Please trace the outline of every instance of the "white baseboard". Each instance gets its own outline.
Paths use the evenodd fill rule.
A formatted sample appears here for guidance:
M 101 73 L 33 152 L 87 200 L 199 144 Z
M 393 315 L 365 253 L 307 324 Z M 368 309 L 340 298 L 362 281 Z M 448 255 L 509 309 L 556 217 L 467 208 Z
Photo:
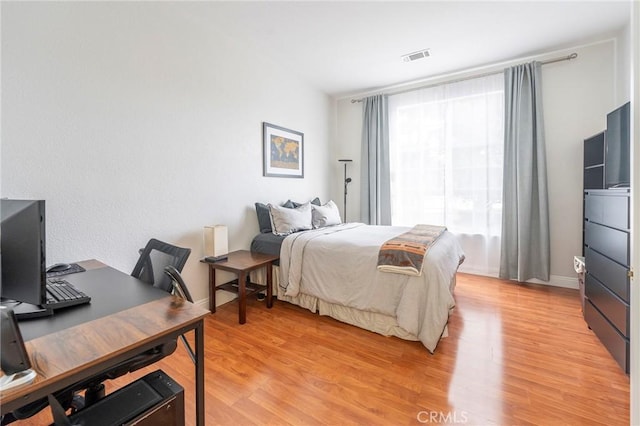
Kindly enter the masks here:
M 218 291 L 216 294 L 216 307 L 220 306 L 233 300 L 237 298 L 237 294 L 231 292 L 225 291 Z M 203 308 L 209 310 L 209 298 L 204 298 L 206 299 L 201 299 L 197 301 L 194 301 L 194 304 Z
M 544 281 L 535 279 L 529 280 L 526 282 L 532 283 L 552 286 L 566 288 L 575 289 L 579 289 L 578 278 L 576 277 L 567 277 L 563 276 L 551 275 L 549 283 Z
M 458 267 L 458 272 L 470 274 L 474 275 L 485 276 L 494 278 L 498 278 L 498 270 L 490 271 L 485 270 L 487 269 L 476 268 L 471 265 L 466 265 L 464 263 Z
M 194 302 L 195 305 L 203 308 L 209 310 L 209 300 L 208 298 L 206 299 L 202 299 Z
M 551 275 L 548 282 L 536 279 L 527 280 L 528 283 L 547 285 L 557 287 L 575 289 L 579 289 L 578 279 L 576 275 L 576 277 L 568 277 L 555 275 Z M 486 276 L 494 278 L 499 278 L 497 273 L 484 273 L 480 271 L 474 270 L 472 268 L 464 269 L 461 267 L 458 271 L 462 273 L 467 273 L 475 275 Z

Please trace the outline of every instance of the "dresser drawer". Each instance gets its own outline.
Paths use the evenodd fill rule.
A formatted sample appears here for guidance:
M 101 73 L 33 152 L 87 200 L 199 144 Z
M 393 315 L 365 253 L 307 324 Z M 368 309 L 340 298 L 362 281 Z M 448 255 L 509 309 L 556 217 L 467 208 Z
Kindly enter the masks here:
M 629 373 L 629 340 L 622 336 L 598 311 L 588 300 L 585 304 L 585 309 L 584 313 L 586 322 L 599 339 L 608 350 L 616 361 L 627 374 Z
M 591 193 L 587 193 L 585 200 L 585 219 L 593 222 L 620 229 L 629 229 L 630 225 L 629 216 L 629 197 L 626 195 L 600 195 Z
M 585 263 L 588 273 L 597 279 L 601 283 L 626 302 L 629 303 L 630 291 L 630 284 L 628 274 L 629 269 L 595 251 L 590 248 L 585 248 Z
M 585 278 L 585 295 L 591 302 L 617 329 L 625 337 L 629 337 L 629 306 L 616 296 L 591 275 L 587 274 Z
M 585 244 L 590 248 L 604 254 L 608 257 L 623 265 L 629 265 L 629 236 L 628 232 L 621 231 L 590 222 L 585 222 Z

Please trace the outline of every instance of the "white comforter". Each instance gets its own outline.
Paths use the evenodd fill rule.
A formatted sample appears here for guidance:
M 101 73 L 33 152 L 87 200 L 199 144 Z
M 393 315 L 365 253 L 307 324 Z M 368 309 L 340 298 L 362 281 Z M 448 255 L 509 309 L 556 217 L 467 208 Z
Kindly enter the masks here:
M 411 229 L 406 227 L 384 226 L 372 226 L 356 223 L 340 225 L 292 234 L 283 241 L 280 260 L 280 289 L 285 295 L 294 297 L 301 293 L 310 295 L 329 302 L 361 310 L 379 313 L 396 318 L 399 326 L 418 338 L 429 351 L 433 352 L 447 324 L 449 313 L 455 304 L 450 284 L 464 255 L 455 237 L 447 231 L 430 247 L 423 266 L 422 276 L 414 276 L 378 271 L 376 267 L 380 245 L 386 241 Z

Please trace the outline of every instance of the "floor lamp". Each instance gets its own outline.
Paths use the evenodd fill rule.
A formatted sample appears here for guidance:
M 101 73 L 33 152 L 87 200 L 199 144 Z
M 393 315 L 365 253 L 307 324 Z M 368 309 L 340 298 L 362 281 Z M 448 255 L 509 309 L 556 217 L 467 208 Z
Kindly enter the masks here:
M 344 213 L 343 211 L 344 217 L 343 222 L 347 223 L 346 222 L 347 214 L 347 188 L 348 184 L 352 181 L 352 179 L 347 177 L 347 164 L 353 161 L 350 159 L 340 159 L 337 161 L 345 163 L 344 164 L 344 202 L 343 207 Z

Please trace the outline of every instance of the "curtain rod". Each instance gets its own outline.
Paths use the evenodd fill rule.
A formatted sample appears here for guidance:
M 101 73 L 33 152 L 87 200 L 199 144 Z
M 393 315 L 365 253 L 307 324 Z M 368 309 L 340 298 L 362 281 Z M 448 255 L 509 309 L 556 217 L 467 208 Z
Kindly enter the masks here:
M 438 86 L 444 84 L 450 84 L 464 81 L 472 79 L 485 77 L 501 73 L 504 71 L 502 70 L 498 71 L 495 71 L 479 74 L 474 75 L 452 80 L 449 80 L 441 83 L 437 83 L 414 87 L 413 88 L 387 93 L 392 95 L 404 93 L 415 90 L 428 88 Z M 562 61 L 574 59 L 578 57 L 578 53 L 571 53 L 570 55 L 539 62 L 543 65 L 549 64 Z M 351 103 L 358 103 L 363 101 L 365 99 L 361 98 L 362 99 L 351 99 Z

